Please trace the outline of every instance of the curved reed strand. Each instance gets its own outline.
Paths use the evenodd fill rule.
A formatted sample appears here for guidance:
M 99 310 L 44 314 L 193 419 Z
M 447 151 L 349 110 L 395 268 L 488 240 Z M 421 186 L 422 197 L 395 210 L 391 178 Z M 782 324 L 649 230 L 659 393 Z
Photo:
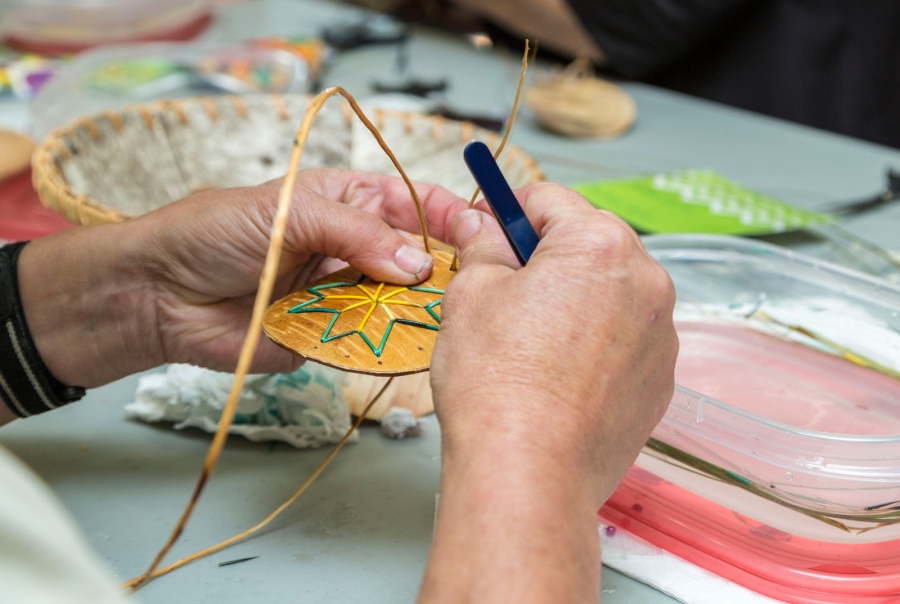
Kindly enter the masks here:
M 385 383 L 379 391 L 362 412 L 354 424 L 310 476 L 291 496 L 264 519 L 252 527 L 217 544 L 185 557 L 165 567 L 156 569 L 148 577 L 142 576 L 136 577 L 121 584 L 119 588 L 136 588 L 140 581 L 147 582 L 171 572 L 194 561 L 222 550 L 250 536 L 265 527 L 286 509 L 312 484 L 331 462 L 353 433 L 361 425 L 369 411 L 378 401 L 394 379 L 392 375 Z
M 410 180 L 372 122 L 367 118 L 353 97 L 343 88 L 335 86 L 324 90 L 310 103 L 295 139 L 286 176 L 279 194 L 277 209 L 266 258 L 253 308 L 249 328 L 240 353 L 233 385 L 221 415 L 218 426 L 191 497 L 169 537 L 146 571 L 132 582 L 132 590 L 136 590 L 146 583 L 181 535 L 215 467 L 228 436 L 228 430 L 232 423 L 244 381 L 258 346 L 264 313 L 271 298 L 280 260 L 291 200 L 303 151 L 305 147 L 314 118 L 327 99 L 336 94 L 342 95 L 363 123 L 374 136 L 381 147 L 388 155 L 408 187 L 415 204 L 426 251 L 430 253 L 424 208 Z
M 493 156 L 496 161 L 505 147 L 516 119 L 518 107 L 525 79 L 528 64 L 529 46 L 529 41 L 525 40 L 525 45 L 520 76 L 514 101 L 507 127 L 499 145 Z M 478 186 L 468 202 L 469 209 L 474 207 L 477 198 L 481 190 Z M 450 270 L 454 271 L 458 270 L 458 254 L 455 252 L 451 261 Z

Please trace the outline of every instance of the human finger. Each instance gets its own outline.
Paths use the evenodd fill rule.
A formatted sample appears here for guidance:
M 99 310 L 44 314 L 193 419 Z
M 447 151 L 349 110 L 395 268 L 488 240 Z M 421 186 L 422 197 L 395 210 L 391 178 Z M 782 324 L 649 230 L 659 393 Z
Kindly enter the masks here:
M 614 213 L 596 208 L 581 195 L 568 187 L 548 182 L 539 182 L 516 190 L 515 194 L 533 226 L 542 238 L 560 222 L 570 223 L 574 220 L 591 219 L 601 216 L 602 220 L 624 229 L 635 242 L 640 244 L 640 240 L 636 232 Z
M 381 219 L 359 208 L 333 202 L 320 196 L 313 191 L 308 190 L 301 193 L 305 199 L 293 207 L 285 235 L 285 249 L 297 253 L 320 253 L 332 258 L 343 260 L 372 279 L 397 283 L 410 283 L 422 281 L 429 276 L 433 265 L 432 256 L 406 238 Z
M 326 198 L 362 209 L 384 220 L 393 227 L 420 234 L 420 227 L 414 202 L 405 182 L 399 177 L 340 169 L 313 169 L 301 171 L 297 182 L 315 191 Z M 436 185 L 414 182 L 413 186 L 423 204 L 429 235 L 442 241 L 450 242 L 450 226 L 454 217 L 467 206 L 465 200 Z
M 499 265 L 513 269 L 517 269 L 521 267 L 499 224 L 493 216 L 476 209 L 467 209 L 459 214 L 452 224 L 453 241 L 459 251 L 459 255 L 461 270 L 467 267 L 482 265 Z

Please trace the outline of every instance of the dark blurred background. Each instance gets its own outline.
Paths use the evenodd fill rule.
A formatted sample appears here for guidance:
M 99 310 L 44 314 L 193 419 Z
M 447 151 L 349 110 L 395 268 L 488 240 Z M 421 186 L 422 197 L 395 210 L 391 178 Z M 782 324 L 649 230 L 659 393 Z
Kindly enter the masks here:
M 699 97 L 890 146 L 900 147 L 900 35 L 900 2 L 893 0 L 848 1 L 844 0 L 354 0 L 361 5 L 447 28 L 491 31 L 496 39 L 531 37 L 539 40 L 542 48 L 565 59 L 584 55 L 609 75 L 646 82 Z

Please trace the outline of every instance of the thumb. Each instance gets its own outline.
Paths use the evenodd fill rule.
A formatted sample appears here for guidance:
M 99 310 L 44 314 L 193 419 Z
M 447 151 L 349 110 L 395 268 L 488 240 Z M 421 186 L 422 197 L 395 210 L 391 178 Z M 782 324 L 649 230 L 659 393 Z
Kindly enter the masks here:
M 315 196 L 298 205 L 297 211 L 290 219 L 290 225 L 286 234 L 285 247 L 301 253 L 319 253 L 342 260 L 374 280 L 402 284 L 420 282 L 430 275 L 433 265 L 432 256 L 395 230 L 382 220 L 360 209 Z
M 482 264 L 499 265 L 515 269 L 522 268 L 517 259 L 497 220 L 492 216 L 484 212 L 473 209 L 467 209 L 460 213 L 455 219 L 452 225 L 453 240 L 459 250 L 459 255 L 461 266 L 469 266 Z

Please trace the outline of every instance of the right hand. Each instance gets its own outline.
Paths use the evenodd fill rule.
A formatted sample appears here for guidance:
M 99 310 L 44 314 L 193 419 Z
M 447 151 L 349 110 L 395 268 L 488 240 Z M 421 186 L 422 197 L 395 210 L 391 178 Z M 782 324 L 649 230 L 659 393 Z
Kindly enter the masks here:
M 503 439 L 502 449 L 510 463 L 547 463 L 590 489 L 583 494 L 599 507 L 622 480 L 672 398 L 678 342 L 673 323 L 674 288 L 666 272 L 649 256 L 635 232 L 615 215 L 593 208 L 582 196 L 562 186 L 540 183 L 518 190 L 517 197 L 542 240 L 526 267 L 520 267 L 493 216 L 478 210 L 463 211 L 453 222 L 453 238 L 459 249 L 461 265 L 442 302 L 442 324 L 432 360 L 431 380 L 444 441 L 445 462 L 463 448 L 467 460 L 474 449 L 499 450 L 485 445 L 485 440 Z

